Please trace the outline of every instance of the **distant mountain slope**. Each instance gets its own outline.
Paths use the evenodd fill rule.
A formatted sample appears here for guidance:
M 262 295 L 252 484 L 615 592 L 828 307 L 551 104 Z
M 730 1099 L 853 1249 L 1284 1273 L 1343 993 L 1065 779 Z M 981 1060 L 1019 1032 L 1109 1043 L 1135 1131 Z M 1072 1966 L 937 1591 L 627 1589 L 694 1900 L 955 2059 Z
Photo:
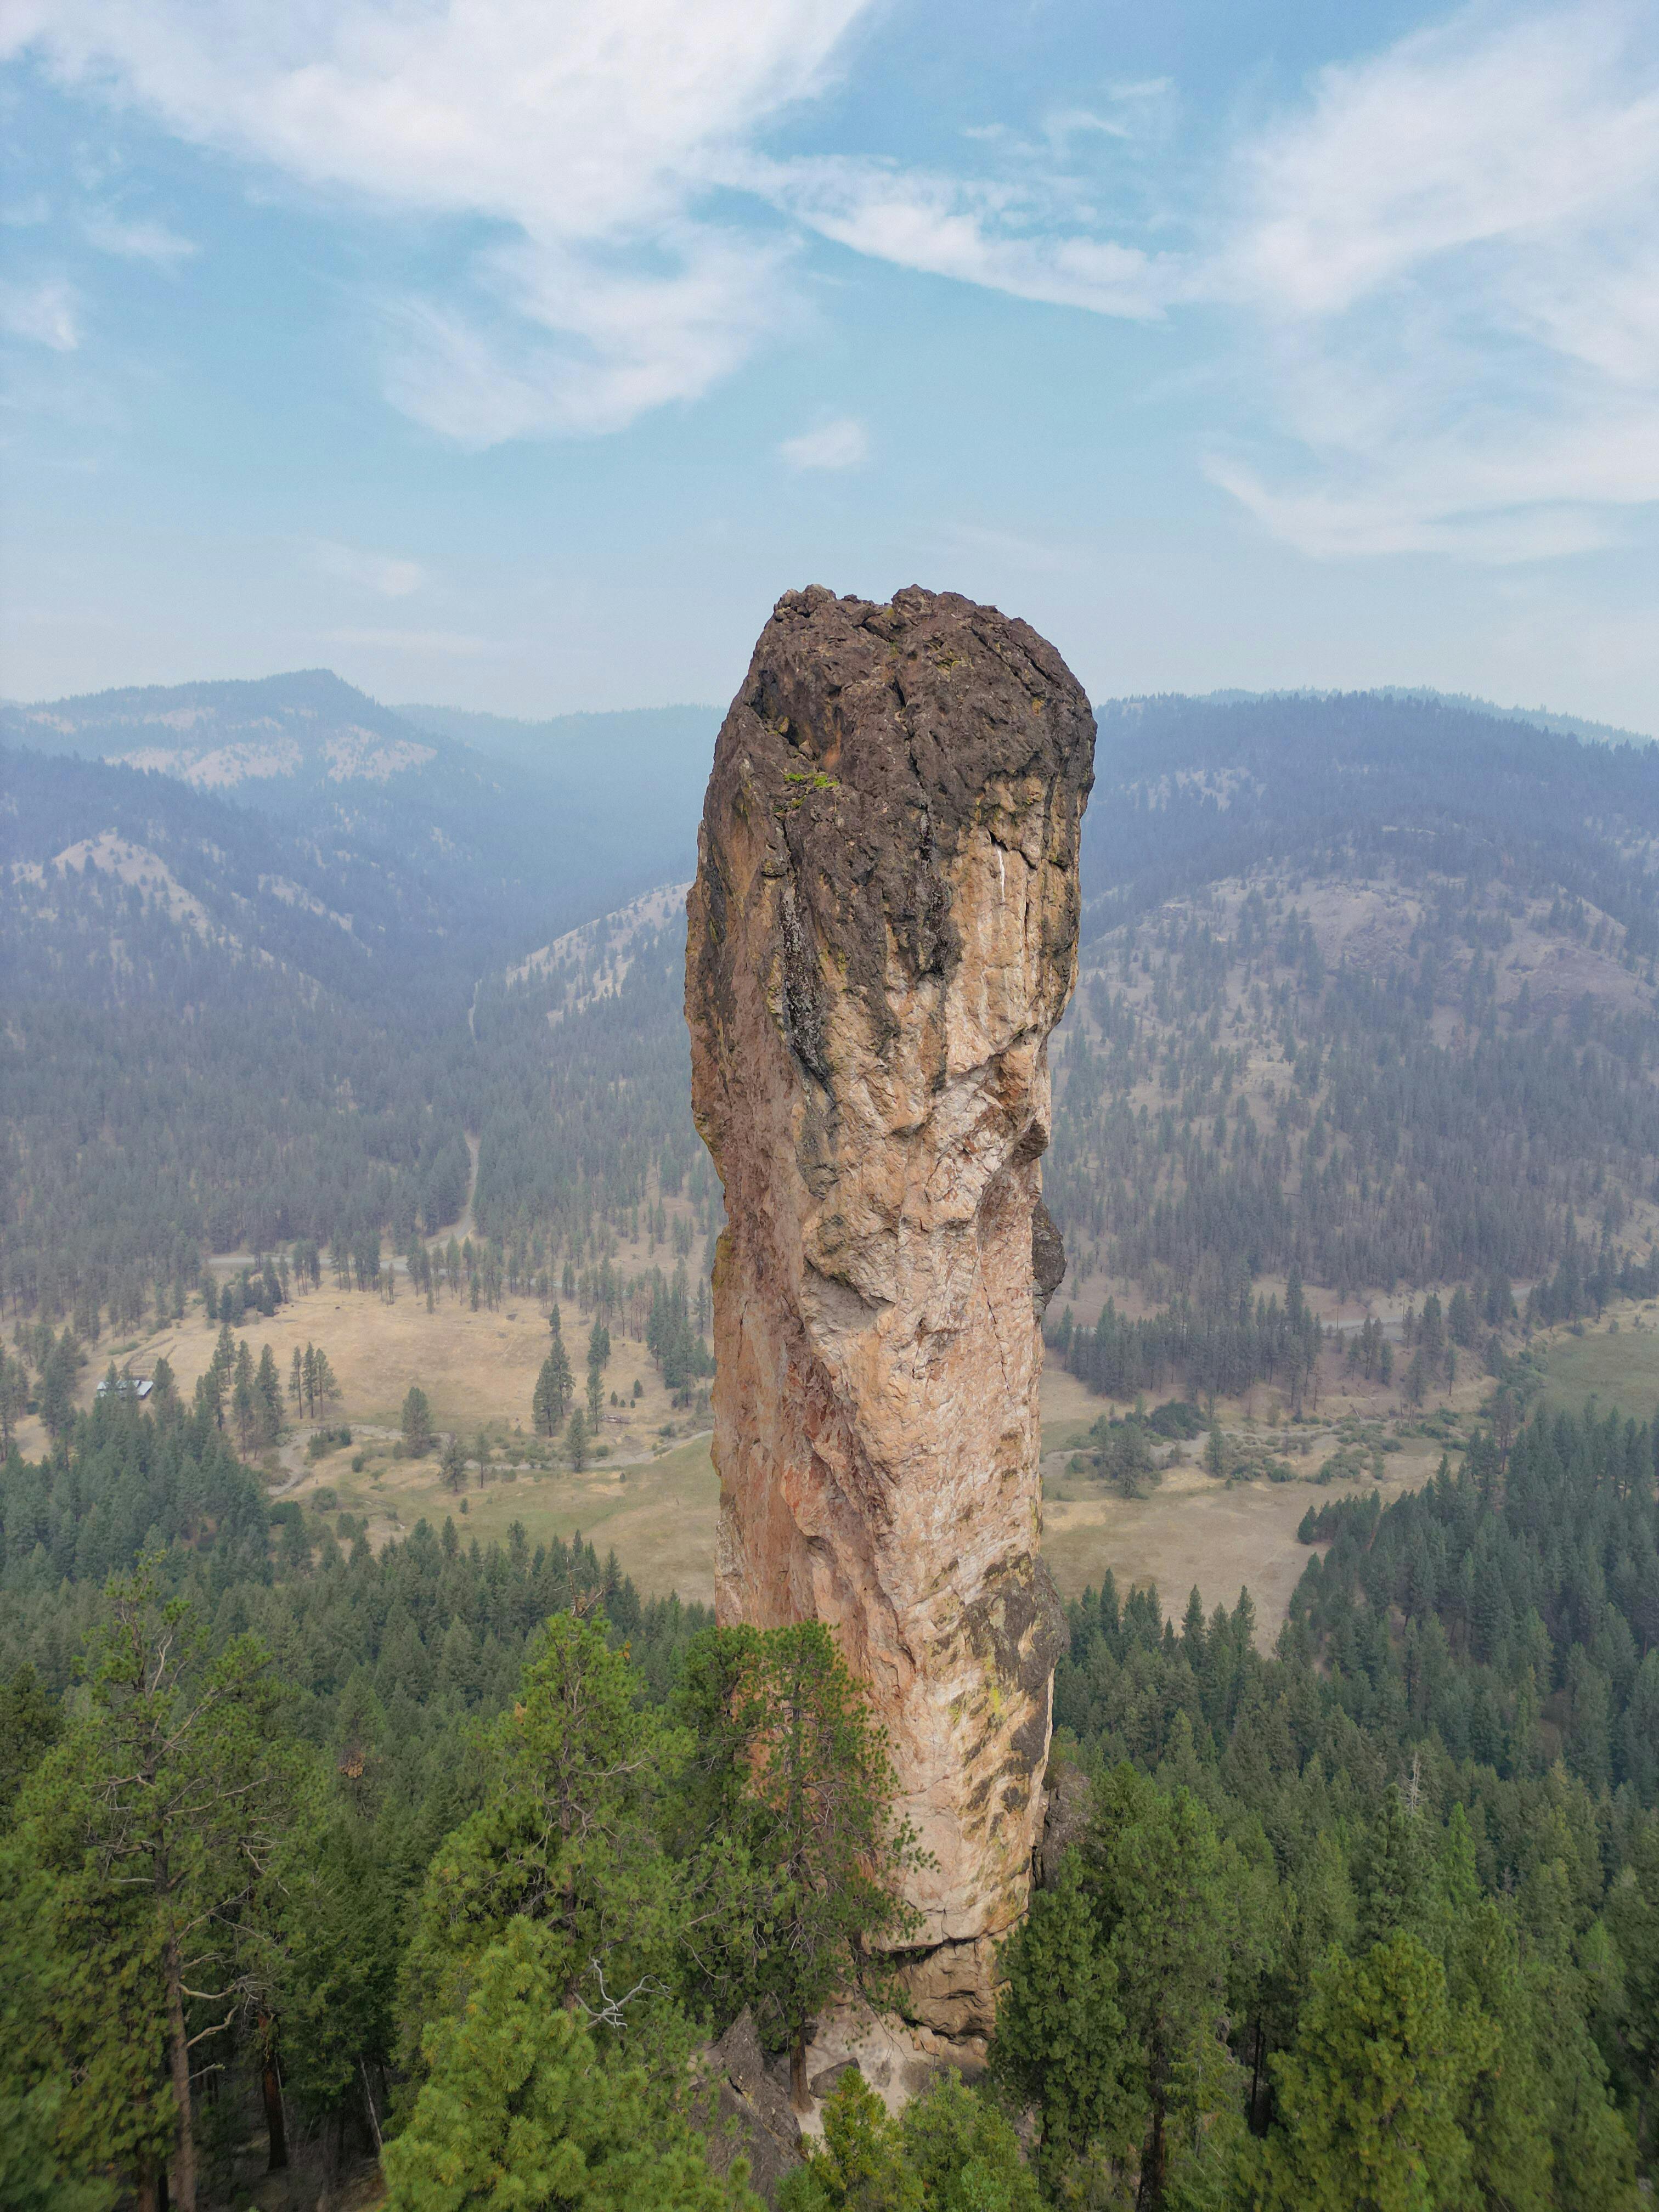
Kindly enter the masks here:
M 1160 1381 L 1224 1392 L 1310 1371 L 1286 1335 L 1289 1285 L 1318 1286 L 1351 1303 L 1464 1284 L 1483 1346 L 1516 1296 L 1546 1318 L 1572 1317 L 1645 1253 L 1659 1223 L 1659 749 L 1594 744 L 1438 699 L 1368 694 L 1326 698 L 1122 701 L 1101 708 L 1097 776 L 1084 836 L 1085 915 L 1079 993 L 1055 1048 L 1054 1136 L 1044 1184 L 1073 1264 L 1056 1306 L 1062 1356 L 1094 1387 L 1130 1395 Z
M 554 779 L 574 800 L 600 819 L 624 813 L 635 852 L 658 876 L 687 872 L 695 860 L 696 833 L 721 709 L 690 704 L 607 713 L 578 713 L 532 722 L 441 707 L 405 704 L 396 710 L 410 726 L 433 735 L 466 744 L 480 754 Z
M 161 774 L 284 820 L 331 850 L 382 850 L 409 867 L 427 869 L 462 924 L 503 896 L 521 909 L 527 927 L 567 928 L 661 879 L 667 849 L 684 843 L 640 834 L 653 803 L 647 791 L 636 808 L 616 779 L 584 763 L 574 740 L 559 758 L 487 757 L 450 735 L 421 729 L 325 670 L 250 680 L 123 690 L 32 705 L 0 706 L 0 742 Z
M 137 729 L 201 749 L 161 775 L 84 757 L 0 756 L 0 1263 L 27 1310 L 112 1267 L 170 1269 L 200 1245 L 339 1236 L 369 1250 L 448 1221 L 465 1181 L 462 1126 L 479 1141 L 475 1218 L 514 1280 L 603 1265 L 610 1232 L 684 1188 L 706 1237 L 719 1202 L 690 1121 L 679 891 L 702 788 L 695 708 L 524 728 L 465 718 L 474 738 L 566 749 L 561 773 L 493 757 L 324 678 L 65 702 L 27 726 L 87 751 L 134 751 Z M 1439 699 L 1368 693 L 1326 698 L 1112 701 L 1101 707 L 1097 782 L 1085 827 L 1082 987 L 1055 1053 L 1055 1119 L 1048 1187 L 1075 1263 L 1050 1322 L 1069 1304 L 1090 1344 L 1066 1353 L 1094 1383 L 1173 1358 L 1190 1380 L 1279 1356 L 1240 1314 L 1291 1275 L 1355 1298 L 1469 1278 L 1497 1310 L 1502 1279 L 1569 1283 L 1644 1247 L 1659 1197 L 1659 749 L 1594 744 Z M 307 767 L 212 790 L 180 770 L 243 743 L 273 697 Z M 1094 1318 L 1109 1297 L 1154 1334 L 1097 1340 Z M 657 781 L 629 763 L 629 730 L 666 762 Z M 331 756 L 349 716 L 362 739 Z
M 564 1002 L 549 1010 L 551 1021 L 578 1013 L 598 1000 L 617 997 L 624 988 L 639 945 L 666 930 L 672 934 L 684 931 L 686 899 L 691 887 L 689 880 L 659 886 L 619 910 L 568 933 L 532 952 L 507 972 L 506 981 L 509 988 L 537 978 L 564 982 Z
M 172 774 L 94 757 L 0 750 L 0 1287 L 25 1310 L 88 1316 L 94 1303 L 126 1315 L 161 1287 L 173 1300 L 207 1251 L 307 1241 L 350 1250 L 369 1280 L 386 1232 L 399 1245 L 453 1222 L 466 1194 L 466 1127 L 480 1132 L 493 1169 L 481 1195 L 532 1190 L 534 1219 L 591 1223 L 594 1203 L 644 1203 L 653 1166 L 677 1147 L 682 1173 L 696 1144 L 684 1117 L 674 950 L 657 949 L 676 901 L 648 894 L 603 926 L 587 922 L 610 881 L 588 852 L 567 866 L 562 817 L 539 784 L 522 786 L 520 832 L 536 851 L 532 880 L 489 871 L 453 838 L 401 837 L 291 794 L 286 808 L 250 807 L 246 782 L 222 793 Z M 562 1103 L 550 1101 L 549 1013 L 567 1023 Z M 491 1225 L 503 1235 L 523 1203 L 495 1196 Z M 506 971 L 517 964 L 526 984 L 501 1004 Z M 406 801 L 416 832 L 422 824 L 418 785 Z M 525 948 L 540 946 L 549 973 L 538 975 Z
M 104 762 L 0 752 L 5 804 L 0 817 L 0 1276 L 23 1307 L 87 1314 L 94 1300 L 128 1316 L 151 1296 L 175 1298 L 191 1282 L 204 1249 L 309 1239 L 361 1245 L 372 1231 L 452 1218 L 465 1194 L 467 1165 L 456 1060 L 474 961 L 488 937 L 457 933 L 445 887 L 386 852 L 332 848 L 174 778 Z
M 1439 701 L 1366 692 L 1332 696 L 1273 696 L 1224 703 L 1179 696 L 1109 702 L 1100 707 L 1096 789 L 1085 824 L 1082 866 L 1085 897 L 1119 916 L 1211 881 L 1291 856 L 1344 869 L 1396 862 L 1410 846 L 1420 862 L 1452 875 L 1503 866 L 1540 888 L 1557 884 L 1605 908 L 1633 931 L 1635 951 L 1659 951 L 1650 861 L 1659 832 L 1659 747 L 1595 745 Z
M 1503 706 L 1478 695 L 1449 693 L 1424 686 L 1377 686 L 1364 696 L 1437 704 L 1492 719 L 1525 722 L 1542 730 L 1590 743 L 1646 745 L 1658 742 L 1651 732 L 1640 732 L 1540 707 Z M 1327 702 L 1345 695 L 1309 689 L 1268 692 L 1256 692 L 1230 689 L 1203 695 L 1197 703 L 1226 705 L 1280 699 Z
M 298 788 L 364 782 L 385 784 L 393 776 L 428 766 L 438 749 L 422 741 L 397 716 L 327 671 L 315 670 L 260 679 L 120 689 L 32 706 L 8 706 L 0 714 L 6 733 L 40 750 L 118 760 L 131 766 L 172 774 L 199 788 L 228 792 L 241 786 L 265 783 Z

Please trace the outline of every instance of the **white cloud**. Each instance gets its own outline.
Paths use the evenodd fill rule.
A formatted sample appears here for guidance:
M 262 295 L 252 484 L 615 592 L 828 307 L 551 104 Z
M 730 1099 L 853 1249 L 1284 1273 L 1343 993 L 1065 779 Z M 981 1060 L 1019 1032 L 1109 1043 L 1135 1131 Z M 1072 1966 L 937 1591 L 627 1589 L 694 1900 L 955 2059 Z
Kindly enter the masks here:
M 1624 512 L 1659 500 L 1659 57 L 1634 16 L 1613 6 L 1504 18 L 1483 10 L 1410 38 L 1369 62 L 1322 72 L 1308 107 L 1240 149 L 1234 178 L 1242 216 L 1211 269 L 1209 285 L 1256 325 L 1261 374 L 1243 395 L 1278 435 L 1273 459 L 1237 452 L 1212 458 L 1208 471 L 1276 534 L 1316 555 L 1438 550 L 1485 561 L 1531 559 L 1583 550 L 1618 536 Z
M 387 310 L 386 394 L 410 416 L 465 445 L 486 446 L 525 434 L 599 434 L 616 431 L 654 407 L 701 397 L 739 365 L 769 333 L 787 328 L 795 315 L 780 282 L 788 249 L 775 241 L 759 245 L 709 226 L 684 224 L 673 238 L 678 264 L 641 271 L 618 255 L 530 241 L 497 249 L 483 260 L 495 311 L 482 316 L 422 301 L 397 302 Z
M 614 429 L 653 405 L 698 397 L 788 318 L 776 295 L 780 248 L 713 228 L 700 212 L 736 147 L 783 107 L 817 88 L 845 30 L 872 0 L 440 0 L 407 9 L 366 0 L 273 9 L 263 0 L 34 0 L 9 17 L 11 49 L 31 46 L 64 82 L 134 100 L 184 137 L 274 167 L 305 185 L 390 211 L 480 218 L 503 225 L 512 244 L 477 259 L 475 299 L 407 299 L 388 304 L 388 393 L 423 422 L 472 443 L 532 432 Z
M 81 342 L 76 296 L 71 285 L 59 277 L 21 284 L 0 283 L 0 331 L 64 353 L 75 351 Z
M 830 421 L 780 444 L 780 456 L 793 468 L 800 471 L 840 471 L 859 466 L 869 457 L 869 438 L 865 424 L 855 418 L 845 417 Z
M 89 216 L 82 225 L 84 235 L 95 250 L 120 258 L 143 261 L 169 275 L 200 251 L 195 242 L 177 234 L 161 223 L 144 220 L 126 222 L 106 214 Z
M 357 549 L 330 541 L 319 541 L 313 549 L 317 565 L 324 574 L 335 580 L 392 600 L 406 597 L 419 589 L 426 580 L 426 572 L 414 561 Z
M 896 266 L 1073 311 L 1148 322 L 1195 310 L 1194 346 L 1219 346 L 1228 375 L 1191 380 L 1218 412 L 1208 472 L 1273 533 L 1320 556 L 1434 550 L 1486 561 L 1563 553 L 1616 537 L 1631 509 L 1659 501 L 1659 20 L 1626 0 L 1554 6 L 1495 0 L 1315 77 L 1280 115 L 1180 166 L 1173 137 L 1179 90 L 1164 80 L 1072 87 L 1024 133 L 994 119 L 963 134 L 961 175 L 833 151 L 793 158 L 775 149 L 786 112 L 823 88 L 869 0 L 13 0 L 0 50 L 32 49 L 62 82 L 137 104 L 175 131 L 362 209 L 463 221 L 489 233 L 459 282 L 376 302 L 388 398 L 437 434 L 476 446 L 520 436 L 599 434 L 706 393 L 801 319 L 790 262 L 803 231 Z M 78 338 L 75 297 L 62 283 L 0 295 L 4 326 L 66 351 Z M 143 224 L 118 226 L 100 243 L 175 266 L 188 242 Z M 827 428 L 787 442 L 786 459 L 805 459 Z
M 1245 149 L 1241 164 L 1251 216 L 1235 258 L 1250 289 L 1305 314 L 1332 314 L 1445 258 L 1492 246 L 1529 255 L 1648 198 L 1659 175 L 1659 88 L 1632 51 L 1623 10 L 1593 5 L 1505 22 L 1484 10 L 1410 38 L 1370 62 L 1322 71 L 1310 112 L 1270 130 Z
M 865 254 L 915 270 L 1002 291 L 1018 298 L 1138 319 L 1155 319 L 1191 285 L 1182 261 L 1088 234 L 1053 235 L 1042 228 L 1046 197 L 1036 181 L 965 180 L 863 159 L 820 157 L 785 163 L 750 161 L 733 174 L 821 235 Z

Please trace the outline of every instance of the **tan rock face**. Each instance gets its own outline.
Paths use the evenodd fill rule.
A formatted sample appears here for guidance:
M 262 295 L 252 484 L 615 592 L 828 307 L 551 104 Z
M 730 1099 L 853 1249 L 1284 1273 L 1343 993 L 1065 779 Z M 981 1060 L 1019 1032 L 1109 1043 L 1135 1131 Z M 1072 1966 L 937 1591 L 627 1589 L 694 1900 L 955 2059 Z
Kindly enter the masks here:
M 956 596 L 908 589 L 882 607 L 812 588 L 780 600 L 718 738 L 690 900 L 687 981 L 696 1118 L 724 1182 L 729 1224 L 714 1273 L 714 1459 L 723 1485 L 716 1600 L 721 1619 L 770 1626 L 816 1616 L 832 1623 L 889 1733 L 907 1810 L 937 1864 L 912 1881 L 929 1954 L 909 1967 L 913 2000 L 927 2024 L 952 2035 L 988 2027 L 994 1944 L 1024 1911 L 1040 1816 L 1060 1612 L 1039 1553 L 1039 1310 L 1064 1263 L 1039 1192 L 1050 1103 L 1045 1042 L 1075 981 L 1079 821 L 1092 779 L 1094 721 L 1084 693 L 1054 650 L 1026 625 Z

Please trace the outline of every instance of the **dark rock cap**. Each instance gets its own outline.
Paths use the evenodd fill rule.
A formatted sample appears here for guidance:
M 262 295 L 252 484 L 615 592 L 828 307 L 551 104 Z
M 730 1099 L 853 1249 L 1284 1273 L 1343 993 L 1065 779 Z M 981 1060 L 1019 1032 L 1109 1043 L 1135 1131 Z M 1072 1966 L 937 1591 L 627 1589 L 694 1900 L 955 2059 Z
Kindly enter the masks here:
M 1054 647 L 1025 623 L 957 594 L 908 586 L 883 605 L 813 586 L 781 597 L 757 643 L 748 675 L 720 730 L 704 812 L 704 860 L 717 862 L 725 825 L 741 814 L 757 834 L 768 814 L 779 874 L 793 878 L 791 907 L 802 945 L 785 950 L 792 983 L 792 1042 L 809 1070 L 815 1054 L 807 933 L 842 965 L 849 984 L 865 994 L 879 1022 L 888 932 L 913 974 L 949 973 L 957 952 L 941 866 L 975 821 L 999 829 L 999 787 L 1037 778 L 1048 789 L 1047 830 L 1073 876 L 1080 809 L 1093 781 L 1094 718 L 1085 692 Z M 1076 913 L 1059 921 L 1055 957 L 1069 963 Z

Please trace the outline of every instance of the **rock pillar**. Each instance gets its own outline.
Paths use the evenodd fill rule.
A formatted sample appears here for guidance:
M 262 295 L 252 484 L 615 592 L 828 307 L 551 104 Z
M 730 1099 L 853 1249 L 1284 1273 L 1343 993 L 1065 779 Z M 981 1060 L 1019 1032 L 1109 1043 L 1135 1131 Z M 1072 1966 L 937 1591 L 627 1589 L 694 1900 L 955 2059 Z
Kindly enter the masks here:
M 925 1930 L 904 1971 L 921 2019 L 948 2036 L 986 2032 L 991 2021 L 994 1944 L 1024 1911 L 1040 1816 L 1061 1612 L 1040 1553 L 1040 1312 L 1065 1263 L 1039 1190 L 1051 1108 L 1046 1042 L 1075 982 L 1079 823 L 1091 781 L 1095 723 L 1084 692 L 1054 649 L 1024 623 L 957 596 L 908 588 L 881 606 L 811 587 L 779 600 L 717 740 L 690 906 L 687 987 L 695 1116 L 724 1182 L 728 1221 L 714 1273 L 714 1461 L 722 1482 L 716 1589 L 720 1618 L 769 1626 L 815 1616 L 833 1624 L 888 1733 L 907 1812 L 936 1863 L 910 1886 Z

